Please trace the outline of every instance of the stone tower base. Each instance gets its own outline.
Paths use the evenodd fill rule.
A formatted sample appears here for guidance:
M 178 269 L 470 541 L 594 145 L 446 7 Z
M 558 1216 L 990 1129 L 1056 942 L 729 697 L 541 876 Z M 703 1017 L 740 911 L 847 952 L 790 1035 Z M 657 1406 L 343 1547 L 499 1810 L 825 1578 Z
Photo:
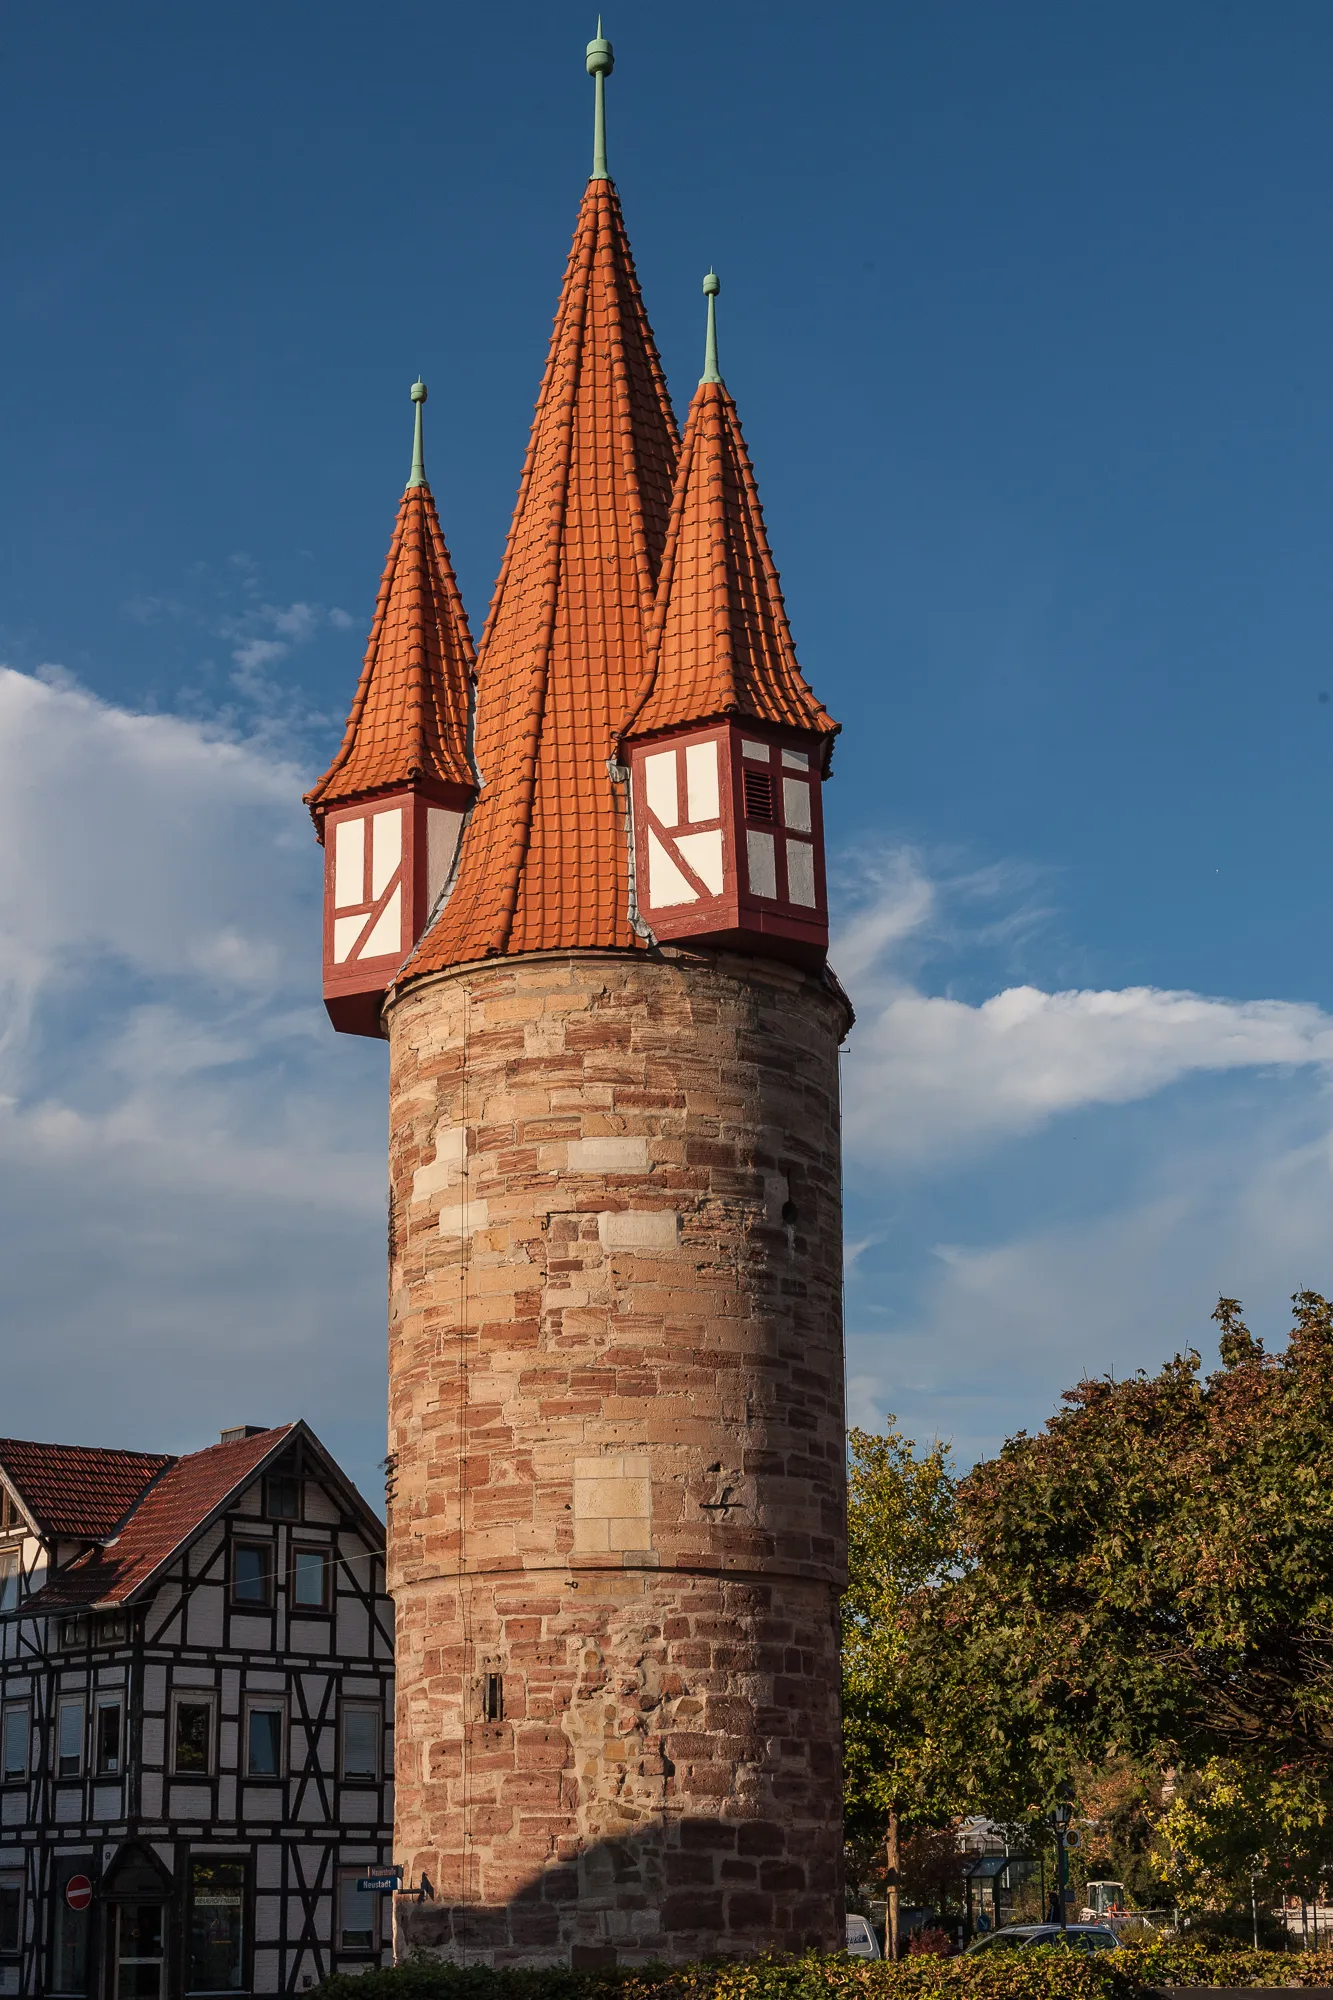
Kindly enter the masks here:
M 837 1051 L 848 1010 L 827 980 L 789 965 L 666 948 L 657 954 L 554 953 L 467 967 L 415 983 L 390 1007 L 392 1192 L 390 1584 L 397 1617 L 396 1858 L 423 1899 L 399 1898 L 399 1947 L 494 1963 L 623 1964 L 843 1944 L 837 1613 L 846 1552 Z

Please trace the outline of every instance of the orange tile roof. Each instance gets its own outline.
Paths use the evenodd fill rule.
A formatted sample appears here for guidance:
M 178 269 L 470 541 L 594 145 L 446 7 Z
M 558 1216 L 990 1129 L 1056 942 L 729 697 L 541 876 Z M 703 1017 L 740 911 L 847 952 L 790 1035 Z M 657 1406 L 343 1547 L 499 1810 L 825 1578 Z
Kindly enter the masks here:
M 408 486 L 401 502 L 380 588 L 363 667 L 341 746 L 326 774 L 304 798 L 319 829 L 326 808 L 423 779 L 474 787 L 467 754 L 468 700 L 475 659 L 468 623 L 429 486 Z
M 582 200 L 508 542 L 479 653 L 475 755 L 483 786 L 464 835 L 459 875 L 448 902 L 398 976 L 402 979 L 493 954 L 569 946 L 631 946 L 623 807 L 606 773 L 614 732 L 644 674 L 646 633 L 668 519 L 677 446 L 675 425 L 613 183 L 595 178 Z
M 93 1539 L 110 1534 L 159 1473 L 172 1464 L 170 1456 L 100 1448 L 53 1445 L 14 1439 L 0 1439 L 0 1465 L 40 1533 L 74 1539 Z
M 784 725 L 831 739 L 839 727 L 812 693 L 798 666 L 776 569 L 768 543 L 757 488 L 734 401 L 722 382 L 707 380 L 699 384 L 687 418 L 649 643 L 648 669 L 620 735 L 640 737 L 677 726 L 734 716 Z
M 89 1552 L 55 1573 L 27 1607 L 35 1611 L 96 1604 L 125 1604 L 236 1489 L 248 1481 L 296 1428 L 291 1423 L 233 1442 L 215 1445 L 172 1461 L 136 1507 L 113 1542 Z

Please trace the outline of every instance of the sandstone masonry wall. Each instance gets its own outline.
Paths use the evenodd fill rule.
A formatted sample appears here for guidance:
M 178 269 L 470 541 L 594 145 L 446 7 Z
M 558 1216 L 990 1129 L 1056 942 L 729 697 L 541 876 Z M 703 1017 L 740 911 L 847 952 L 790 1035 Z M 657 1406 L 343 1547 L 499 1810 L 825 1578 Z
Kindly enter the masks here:
M 837 1046 L 848 1020 L 844 1001 L 821 977 L 777 963 L 665 949 L 657 956 L 559 952 L 472 966 L 412 985 L 391 1006 L 390 1585 L 397 1607 L 396 1855 L 433 1898 L 399 1905 L 401 1941 L 489 1962 L 619 1963 L 842 1941 L 837 1606 L 846 1551 Z

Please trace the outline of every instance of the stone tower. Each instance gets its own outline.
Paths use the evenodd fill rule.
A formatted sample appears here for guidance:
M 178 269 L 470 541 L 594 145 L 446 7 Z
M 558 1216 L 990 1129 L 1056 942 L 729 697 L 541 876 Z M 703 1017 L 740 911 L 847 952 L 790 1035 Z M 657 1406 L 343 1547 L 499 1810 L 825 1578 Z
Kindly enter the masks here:
M 370 828 L 344 838 L 372 861 L 379 811 L 466 813 L 460 840 L 441 822 L 430 899 L 388 968 L 361 944 L 392 887 L 386 870 L 355 877 L 362 995 L 390 1046 L 390 1580 L 397 1616 L 396 1856 L 413 1891 L 398 1898 L 399 1941 L 475 1962 L 598 1965 L 842 1943 L 837 1610 L 845 1554 L 838 1047 L 851 1013 L 827 967 L 820 795 L 835 727 L 799 674 L 737 413 L 717 368 L 712 274 L 706 367 L 680 445 L 604 150 L 603 90 L 612 52 L 600 35 L 587 52 L 598 100 L 594 170 L 580 209 L 505 556 L 477 657 L 469 734 L 470 644 L 427 488 L 412 591 L 386 580 L 362 685 L 398 691 L 378 707 L 360 692 L 340 758 L 346 770 L 372 713 L 383 777 L 337 799 Z M 327 844 L 326 983 L 353 976 L 333 960 L 337 856 Z M 449 720 L 424 752 L 421 713 Z

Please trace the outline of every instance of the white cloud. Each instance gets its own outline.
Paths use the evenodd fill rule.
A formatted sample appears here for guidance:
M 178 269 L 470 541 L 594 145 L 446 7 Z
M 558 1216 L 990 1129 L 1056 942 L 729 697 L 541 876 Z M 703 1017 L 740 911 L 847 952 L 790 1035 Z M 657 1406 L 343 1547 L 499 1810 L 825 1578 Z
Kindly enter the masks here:
M 0 672 L 0 932 L 0 1251 L 7 1319 L 6 1426 L 34 1435 L 169 1448 L 202 1443 L 225 1423 L 306 1415 L 352 1458 L 371 1497 L 383 1425 L 383 1049 L 332 1035 L 319 1000 L 319 854 L 299 796 L 309 777 L 263 747 L 175 717 L 133 714 L 99 701 L 65 677 Z
M 833 955 L 859 1011 L 845 1070 L 846 1143 L 849 1153 L 867 1164 L 900 1167 L 957 1157 L 1037 1129 L 1058 1116 L 1090 1105 L 1127 1103 L 1150 1095 L 1191 1073 L 1329 1064 L 1333 1059 L 1333 1018 L 1314 1005 L 1280 1000 L 1236 1001 L 1148 987 L 1047 992 L 1027 983 L 1006 988 L 976 1005 L 925 991 L 901 974 L 893 959 L 941 924 L 941 890 L 905 855 L 877 871 L 871 893 L 835 941 Z

